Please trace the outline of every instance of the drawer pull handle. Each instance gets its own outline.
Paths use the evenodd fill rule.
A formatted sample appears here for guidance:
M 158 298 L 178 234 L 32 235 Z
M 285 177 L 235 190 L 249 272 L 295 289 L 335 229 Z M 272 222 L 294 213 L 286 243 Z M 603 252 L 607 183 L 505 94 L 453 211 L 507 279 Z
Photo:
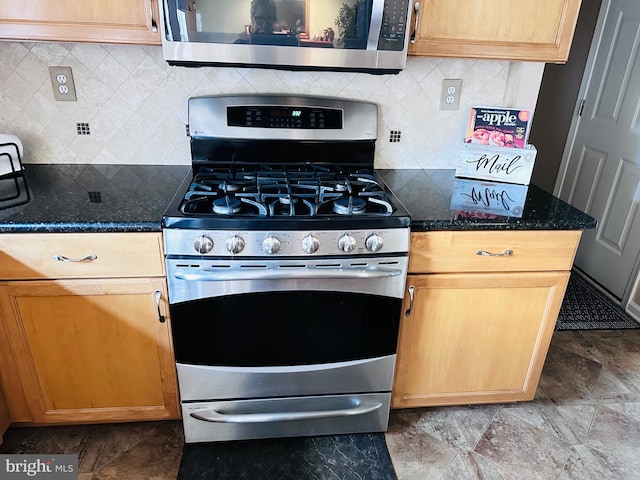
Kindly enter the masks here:
M 53 259 L 57 261 L 68 262 L 86 262 L 93 261 L 97 259 L 97 256 L 93 254 L 89 254 L 84 257 L 80 258 L 70 258 L 60 255 L 53 255 Z
M 414 44 L 416 40 L 416 36 L 418 25 L 418 16 L 419 12 L 420 4 L 419 2 L 415 2 L 413 6 L 413 7 L 415 14 L 415 22 L 414 29 L 410 37 L 410 44 Z
M 158 318 L 160 323 L 164 323 L 165 321 L 165 317 L 161 312 L 160 306 L 161 292 L 160 290 L 156 290 L 155 293 L 155 297 L 157 308 Z
M 513 250 L 507 248 L 504 252 L 500 253 L 493 253 L 483 250 L 476 250 L 475 254 L 481 256 L 504 257 L 513 255 Z
M 154 17 L 153 4 L 153 0 L 151 0 L 150 4 L 151 18 L 151 29 L 154 33 L 158 31 L 157 23 Z
M 408 288 L 409 296 L 410 300 L 408 309 L 404 312 L 406 317 L 410 316 L 412 310 L 414 299 L 414 286 L 409 286 Z

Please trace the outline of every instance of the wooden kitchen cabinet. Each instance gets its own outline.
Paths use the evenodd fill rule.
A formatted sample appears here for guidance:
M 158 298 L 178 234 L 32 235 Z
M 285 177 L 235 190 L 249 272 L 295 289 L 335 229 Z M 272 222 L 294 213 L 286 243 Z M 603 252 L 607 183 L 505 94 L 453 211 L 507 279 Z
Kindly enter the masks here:
M 567 60 L 582 0 L 541 0 L 525 2 L 515 2 L 508 0 L 475 0 L 471 2 L 464 0 L 420 0 L 418 9 L 417 20 L 415 10 L 412 16 L 411 26 L 415 41 L 409 47 L 409 54 L 439 57 L 464 57 L 562 63 Z
M 5 399 L 1 387 L 0 390 L 0 446 L 3 442 L 3 436 L 6 431 L 11 423 L 11 419 L 7 404 Z
M 179 404 L 161 249 L 160 233 L 107 234 L 21 234 L 0 236 L 0 346 L 5 353 L 0 358 L 2 370 L 0 375 L 12 421 L 40 424 L 85 423 L 179 418 Z M 96 256 L 94 260 L 76 262 L 54 261 L 52 253 L 74 259 L 82 258 L 89 253 Z
M 159 26 L 157 0 L 103 0 L 99 1 L 73 0 L 24 0 L 18 3 L 10 0 L 0 0 L 0 38 L 15 40 L 35 40 L 106 43 L 150 44 L 159 45 L 161 41 Z
M 482 403 L 507 402 L 533 399 L 535 393 L 566 287 L 581 231 L 517 232 L 429 232 L 412 234 L 412 240 L 407 288 L 413 290 L 413 301 L 407 298 L 400 331 L 392 404 L 393 408 Z M 511 250 L 512 255 L 498 256 L 476 255 L 479 249 L 493 254 Z

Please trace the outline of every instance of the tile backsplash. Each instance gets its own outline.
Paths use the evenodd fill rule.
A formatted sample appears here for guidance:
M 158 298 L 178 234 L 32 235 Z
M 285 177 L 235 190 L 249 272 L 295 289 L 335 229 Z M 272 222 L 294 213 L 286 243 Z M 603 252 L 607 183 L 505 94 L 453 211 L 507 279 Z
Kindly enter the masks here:
M 97 44 L 0 42 L 0 133 L 16 134 L 24 145 L 24 163 L 120 163 L 143 164 L 190 164 L 187 130 L 187 99 L 191 96 L 226 93 L 284 93 L 324 95 L 368 100 L 379 104 L 379 133 L 376 148 L 376 168 L 455 168 L 460 142 L 464 134 L 469 110 L 472 104 L 534 108 L 541 77 L 526 73 L 531 64 L 520 62 L 408 57 L 407 68 L 397 75 L 373 75 L 361 73 L 325 72 L 294 72 L 277 70 L 221 67 L 190 68 L 169 66 L 163 59 L 160 47 Z M 72 66 L 78 101 L 54 101 L 48 66 Z M 463 79 L 459 111 L 440 111 L 439 106 L 442 82 L 446 77 Z M 541 73 L 542 65 L 533 64 L 535 71 Z

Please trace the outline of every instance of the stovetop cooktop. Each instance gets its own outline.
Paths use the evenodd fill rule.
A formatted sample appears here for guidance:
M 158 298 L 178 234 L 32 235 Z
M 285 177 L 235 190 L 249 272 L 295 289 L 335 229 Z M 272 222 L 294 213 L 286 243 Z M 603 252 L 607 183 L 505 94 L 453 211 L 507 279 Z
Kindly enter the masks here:
M 257 164 L 229 167 L 200 167 L 187 175 L 163 218 L 163 228 L 231 229 L 236 228 L 268 229 L 315 228 L 355 228 L 388 228 L 409 226 L 409 214 L 374 170 L 359 166 L 303 164 L 295 165 L 264 165 Z

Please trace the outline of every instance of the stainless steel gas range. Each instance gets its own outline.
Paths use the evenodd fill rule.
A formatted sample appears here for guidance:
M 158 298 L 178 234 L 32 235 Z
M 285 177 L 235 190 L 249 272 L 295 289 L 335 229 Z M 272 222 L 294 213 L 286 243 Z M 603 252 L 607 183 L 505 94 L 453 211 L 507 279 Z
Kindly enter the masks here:
M 387 429 L 398 332 L 407 271 L 410 219 L 407 212 L 381 180 L 373 167 L 377 126 L 377 106 L 373 103 L 312 96 L 259 95 L 194 97 L 189 100 L 192 169 L 162 218 L 173 334 L 186 443 L 193 442 L 382 431 Z

